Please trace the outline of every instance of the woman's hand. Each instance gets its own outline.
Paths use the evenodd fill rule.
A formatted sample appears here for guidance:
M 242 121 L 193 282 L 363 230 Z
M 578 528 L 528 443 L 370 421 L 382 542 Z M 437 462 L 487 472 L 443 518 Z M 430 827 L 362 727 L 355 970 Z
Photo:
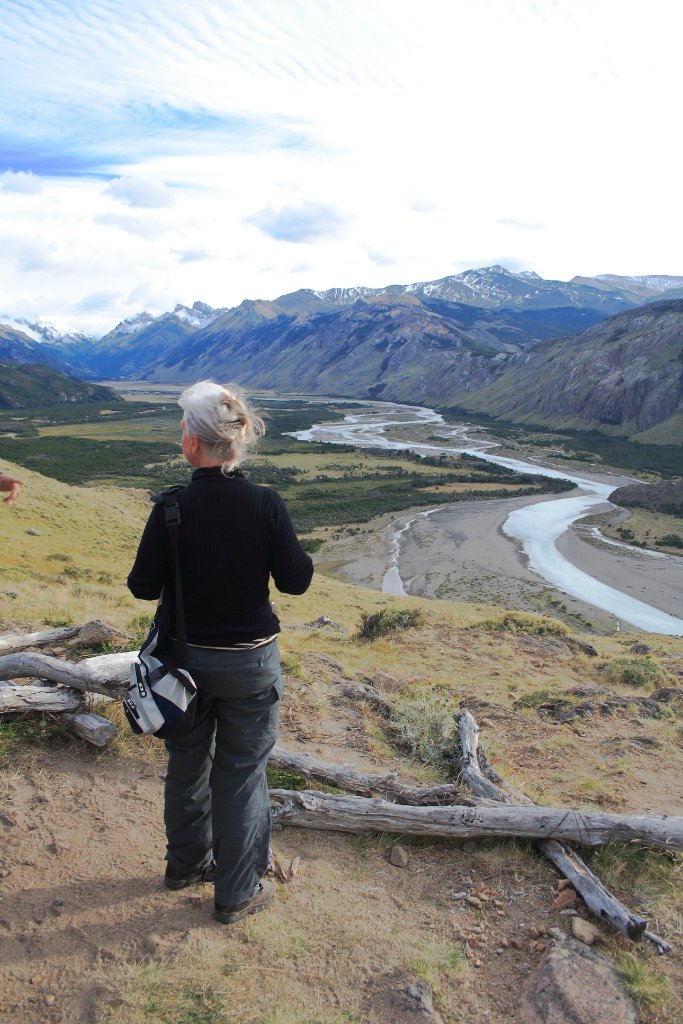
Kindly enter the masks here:
M 9 474 L 0 473 L 0 491 L 8 491 L 7 496 L 3 499 L 3 503 L 10 505 L 14 503 L 19 498 L 23 481 Z

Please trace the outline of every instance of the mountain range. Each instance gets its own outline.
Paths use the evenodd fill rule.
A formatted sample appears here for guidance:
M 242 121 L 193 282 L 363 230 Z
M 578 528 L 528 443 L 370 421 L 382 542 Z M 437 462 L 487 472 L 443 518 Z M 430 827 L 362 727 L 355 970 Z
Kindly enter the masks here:
M 296 291 L 273 300 L 246 300 L 233 308 L 215 309 L 199 301 L 156 317 L 146 312 L 123 321 L 99 340 L 80 335 L 61 335 L 48 325 L 0 318 L 0 361 L 42 363 L 91 380 L 112 378 L 183 382 L 203 377 L 238 380 L 247 387 L 350 397 L 371 397 L 469 409 L 512 420 L 606 430 L 655 441 L 683 441 L 681 395 L 683 316 L 683 278 L 665 275 L 576 277 L 569 282 L 548 281 L 531 272 L 514 273 L 496 265 L 433 281 L 386 287 Z

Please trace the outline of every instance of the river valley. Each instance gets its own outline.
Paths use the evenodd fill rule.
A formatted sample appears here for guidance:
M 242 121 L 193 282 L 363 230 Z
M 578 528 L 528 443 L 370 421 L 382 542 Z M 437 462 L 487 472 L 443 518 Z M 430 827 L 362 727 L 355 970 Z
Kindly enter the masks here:
M 388 518 L 380 530 L 380 541 L 339 545 L 340 571 L 351 579 L 393 593 L 492 601 L 513 606 L 526 593 L 538 601 L 538 594 L 557 594 L 547 598 L 586 619 L 579 607 L 589 609 L 589 619 L 600 628 L 632 629 L 683 636 L 683 619 L 678 617 L 683 597 L 683 558 L 605 541 L 593 525 L 582 525 L 583 518 L 615 509 L 607 500 L 610 493 L 630 479 L 597 469 L 575 471 L 509 456 L 477 436 L 477 428 L 448 425 L 435 410 L 384 403 L 368 403 L 367 408 L 347 415 L 342 422 L 317 424 L 294 435 L 303 440 L 377 448 L 408 449 L 425 455 L 465 452 L 521 472 L 570 479 L 577 487 L 560 497 L 554 495 L 457 504 Z

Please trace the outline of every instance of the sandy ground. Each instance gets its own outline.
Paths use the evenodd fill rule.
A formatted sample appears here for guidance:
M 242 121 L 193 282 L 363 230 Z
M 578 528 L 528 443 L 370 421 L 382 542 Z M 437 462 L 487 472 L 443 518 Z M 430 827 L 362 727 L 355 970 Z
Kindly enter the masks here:
M 355 583 L 381 590 L 383 578 L 390 565 L 390 548 L 393 532 L 413 518 L 412 526 L 401 537 L 399 569 L 406 593 L 422 596 L 491 603 L 533 611 L 548 609 L 553 600 L 565 605 L 568 613 L 585 618 L 599 630 L 614 628 L 614 616 L 561 592 L 526 567 L 526 558 L 518 545 L 502 533 L 502 524 L 513 509 L 538 502 L 538 496 L 490 501 L 475 501 L 445 507 L 427 517 L 416 512 L 378 519 L 374 533 L 362 534 L 328 544 L 320 554 L 321 563 Z M 617 548 L 592 536 L 589 528 L 578 523 L 562 536 L 558 548 L 572 564 L 610 586 L 675 615 L 680 615 L 683 598 L 683 558 L 655 558 L 636 549 Z M 540 500 L 555 500 L 554 494 Z

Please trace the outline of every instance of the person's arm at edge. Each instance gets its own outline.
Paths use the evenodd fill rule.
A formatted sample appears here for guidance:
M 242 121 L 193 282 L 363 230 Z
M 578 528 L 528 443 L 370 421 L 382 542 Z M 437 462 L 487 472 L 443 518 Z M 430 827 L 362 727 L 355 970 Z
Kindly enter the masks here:
M 164 527 L 161 517 L 162 511 L 160 505 L 155 505 L 149 517 L 141 538 L 135 560 L 126 584 L 134 597 L 144 600 L 158 600 L 168 575 L 167 553 L 165 543 Z
M 16 502 L 20 495 L 24 481 L 12 475 L 0 471 L 0 491 L 8 491 L 7 496 L 3 499 L 3 503 L 10 505 Z

